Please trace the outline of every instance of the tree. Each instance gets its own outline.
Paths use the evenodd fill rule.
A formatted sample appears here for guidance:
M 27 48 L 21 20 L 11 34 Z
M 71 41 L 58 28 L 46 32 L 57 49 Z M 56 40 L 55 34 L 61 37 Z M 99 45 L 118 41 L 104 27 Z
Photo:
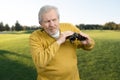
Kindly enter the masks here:
M 113 22 L 109 22 L 105 24 L 104 27 L 105 29 L 114 30 L 117 28 L 117 24 Z
M 85 29 L 84 26 L 86 25 L 82 24 L 78 24 L 80 25 L 76 25 L 79 29 L 84 30 Z
M 12 24 L 11 31 L 15 31 L 15 26 L 13 25 Z
M 120 24 L 117 25 L 117 30 L 120 30 Z
M 16 31 L 20 31 L 24 29 L 23 28 L 19 23 L 17 20 L 15 24 L 15 29 Z
M 3 22 L 0 22 L 0 31 L 4 31 L 4 27 Z
M 10 31 L 10 28 L 8 24 L 5 25 L 5 30 L 8 31 Z

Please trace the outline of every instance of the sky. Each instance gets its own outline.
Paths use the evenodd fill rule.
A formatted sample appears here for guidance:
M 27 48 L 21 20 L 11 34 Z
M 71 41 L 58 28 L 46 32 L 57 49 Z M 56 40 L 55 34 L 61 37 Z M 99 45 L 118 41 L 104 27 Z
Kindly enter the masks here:
M 106 22 L 110 22 L 112 21 L 118 24 L 120 23 L 120 0 L 0 0 L 0 22 L 3 22 L 3 24 L 9 24 L 11 26 L 15 24 L 17 20 L 21 25 L 33 26 L 34 25 L 39 26 L 38 19 L 38 13 L 41 7 L 45 5 L 52 5 L 57 7 L 59 11 L 60 15 L 60 22 L 68 22 L 76 25 L 77 24 L 105 24 Z

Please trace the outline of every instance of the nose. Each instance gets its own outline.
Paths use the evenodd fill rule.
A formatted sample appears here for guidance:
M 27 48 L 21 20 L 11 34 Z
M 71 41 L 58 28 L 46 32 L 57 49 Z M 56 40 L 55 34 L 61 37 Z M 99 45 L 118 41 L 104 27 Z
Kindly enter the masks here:
M 54 23 L 51 19 L 50 23 L 50 27 L 51 25 L 53 28 L 54 24 Z

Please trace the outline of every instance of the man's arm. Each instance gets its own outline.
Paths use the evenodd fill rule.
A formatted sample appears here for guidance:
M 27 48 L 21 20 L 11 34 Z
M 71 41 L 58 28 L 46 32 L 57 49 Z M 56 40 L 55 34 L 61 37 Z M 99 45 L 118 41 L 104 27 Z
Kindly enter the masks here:
M 33 35 L 31 36 L 30 37 L 30 47 L 32 55 L 33 60 L 36 66 L 41 67 L 45 67 L 53 58 L 56 54 L 60 46 L 56 41 L 52 43 L 49 45 L 47 46 L 49 47 L 44 47 L 44 40 L 40 40 L 36 37 Z
M 93 39 L 88 35 L 82 32 L 79 33 L 79 34 L 87 39 L 84 39 L 86 40 L 80 41 L 82 45 L 81 49 L 82 48 L 86 50 L 90 50 L 94 47 L 95 43 Z

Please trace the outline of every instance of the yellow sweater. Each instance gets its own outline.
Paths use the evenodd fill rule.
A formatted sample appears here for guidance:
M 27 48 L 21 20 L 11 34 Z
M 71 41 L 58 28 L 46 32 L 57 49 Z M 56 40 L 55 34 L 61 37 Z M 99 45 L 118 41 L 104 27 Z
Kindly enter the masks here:
M 77 62 L 76 49 L 77 47 L 81 48 L 88 49 L 88 50 L 93 48 L 93 45 L 87 46 L 83 46 L 80 44 L 80 40 L 78 43 L 78 41 L 73 44 L 68 40 L 66 40 L 66 42 L 61 45 L 57 44 L 56 40 L 50 36 L 44 31 L 40 30 L 37 30 L 33 32 L 30 37 L 30 42 L 32 57 L 37 70 L 38 76 L 37 75 L 37 80 L 80 80 L 79 77 L 78 69 L 77 66 Z M 69 30 L 72 31 L 76 32 L 80 32 L 80 30 L 74 26 L 70 24 L 66 23 L 62 23 L 64 24 L 60 24 L 60 30 L 61 32 Z

